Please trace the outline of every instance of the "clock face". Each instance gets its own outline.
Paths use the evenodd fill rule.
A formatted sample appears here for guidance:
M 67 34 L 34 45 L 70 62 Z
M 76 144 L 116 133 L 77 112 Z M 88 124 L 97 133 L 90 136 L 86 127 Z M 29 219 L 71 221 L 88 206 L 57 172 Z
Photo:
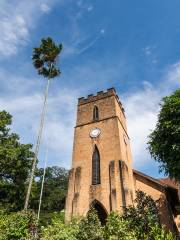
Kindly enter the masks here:
M 93 139 L 94 138 L 99 136 L 101 132 L 99 128 L 93 128 L 95 129 L 91 129 L 90 131 L 90 135 Z

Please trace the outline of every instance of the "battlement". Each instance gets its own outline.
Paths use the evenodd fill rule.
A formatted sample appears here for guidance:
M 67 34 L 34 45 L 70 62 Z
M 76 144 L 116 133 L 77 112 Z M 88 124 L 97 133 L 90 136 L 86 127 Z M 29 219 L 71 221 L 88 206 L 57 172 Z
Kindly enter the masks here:
M 119 99 L 118 94 L 117 96 L 115 88 L 111 87 L 113 88 L 108 88 L 107 91 L 101 91 L 97 92 L 97 94 L 96 95 L 92 94 L 90 94 L 86 97 L 82 97 L 78 98 L 78 105 L 81 105 L 96 101 L 107 97 L 114 96 L 116 97 L 116 99 L 118 102 L 120 106 L 120 107 L 124 113 L 124 107 L 123 109 L 122 104 L 120 100 Z

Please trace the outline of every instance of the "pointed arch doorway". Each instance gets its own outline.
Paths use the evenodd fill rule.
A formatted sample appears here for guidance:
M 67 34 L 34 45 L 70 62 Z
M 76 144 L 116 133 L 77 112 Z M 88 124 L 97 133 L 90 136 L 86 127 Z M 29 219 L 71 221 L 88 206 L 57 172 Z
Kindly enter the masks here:
M 102 225 L 105 225 L 106 223 L 107 216 L 107 212 L 104 207 L 98 200 L 94 200 L 91 205 L 91 208 L 94 208 L 97 212 L 98 217 Z

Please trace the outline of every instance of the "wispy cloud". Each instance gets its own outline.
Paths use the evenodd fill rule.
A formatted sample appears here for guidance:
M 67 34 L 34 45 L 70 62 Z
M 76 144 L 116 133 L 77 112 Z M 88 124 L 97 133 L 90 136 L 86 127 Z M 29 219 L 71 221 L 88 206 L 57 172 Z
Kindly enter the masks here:
M 91 12 L 94 8 L 95 7 L 91 4 L 90 4 L 87 2 L 79 0 L 78 2 L 77 0 L 77 6 L 79 7 L 79 11 L 78 12 L 80 17 L 84 16 L 83 15 L 86 11 Z
M 47 137 L 49 140 L 49 150 L 51 157 L 49 160 L 49 165 L 55 164 L 70 167 L 72 147 L 73 135 L 73 127 L 75 123 L 75 110 L 76 100 L 78 95 L 76 91 L 73 92 L 71 88 L 71 96 L 68 89 L 61 89 L 61 92 L 60 92 L 54 96 L 50 95 L 48 103 L 48 110 L 46 118 L 45 129 L 44 136 L 42 140 L 41 152 L 43 152 L 43 144 L 47 142 Z M 0 108 L 5 109 L 10 112 L 13 116 L 13 130 L 20 134 L 21 138 L 21 141 L 35 143 L 40 119 L 40 115 L 43 101 L 43 97 L 42 93 L 37 93 L 27 96 L 21 96 L 14 98 L 8 97 L 0 98 Z
M 17 51 L 18 46 L 23 45 L 27 43 L 29 37 L 29 33 L 28 26 L 25 19 L 23 15 L 17 12 L 13 13 L 12 9 L 7 7 L 6 9 L 1 9 L 0 12 L 1 15 L 0 20 L 0 27 L 1 31 L 0 38 L 0 54 L 4 56 L 9 56 L 15 54 Z
M 167 79 L 169 82 L 169 83 L 173 84 L 180 85 L 180 62 L 178 62 L 174 64 L 169 66 L 167 72 Z
M 84 20 L 86 17 L 86 15 L 93 11 L 94 7 L 93 5 L 88 3 L 85 1 L 80 0 L 76 2 L 76 6 L 72 9 L 70 7 L 70 13 L 68 13 L 69 29 L 68 33 L 70 33 L 70 36 L 64 40 L 64 49 L 65 49 L 64 53 L 64 57 L 70 57 L 74 55 L 78 55 L 83 53 L 85 52 L 96 44 L 99 39 L 105 34 L 105 29 L 100 26 L 97 25 L 96 29 L 94 31 L 90 32 L 80 24 L 80 21 Z
M 165 70 L 160 82 L 154 85 L 148 82 L 144 82 L 142 88 L 137 91 L 128 93 L 122 96 L 124 104 L 126 111 L 128 127 L 129 135 L 131 139 L 131 143 L 134 162 L 134 166 L 139 169 L 146 166 L 146 165 L 150 167 L 154 165 L 154 160 L 150 159 L 150 156 L 147 150 L 147 145 L 148 139 L 147 137 L 150 133 L 155 127 L 157 121 L 157 117 L 159 110 L 159 104 L 162 98 L 167 95 L 171 94 L 176 88 L 180 87 L 180 66 L 179 62 L 170 66 Z
M 147 60 L 151 62 L 153 64 L 157 64 L 158 62 L 158 58 L 155 50 L 156 48 L 156 46 L 147 46 L 142 49 L 143 55 L 144 56 L 145 56 Z
M 37 26 L 38 20 L 44 12 L 50 12 L 50 6 L 54 4 L 58 0 L 53 0 L 47 5 L 47 0 L 41 1 L 40 0 L 34 1 L 26 1 L 12 0 L 11 4 L 7 1 L 2 0 L 0 3 L 0 57 L 8 57 L 17 53 L 17 51 L 28 43 L 30 38 L 30 30 Z M 61 3 L 64 0 L 60 0 Z
M 66 84 L 60 87 L 56 83 L 57 89 L 53 89 L 53 83 L 50 92 L 48 108 L 46 135 L 50 140 L 49 145 L 51 158 L 49 164 L 57 164 L 70 167 L 72 149 L 73 133 L 73 129 L 75 122 L 77 97 L 85 95 L 91 90 L 99 90 L 113 85 L 113 79 L 119 79 L 119 72 L 122 73 L 127 66 L 122 67 L 112 63 L 112 66 L 104 67 L 102 63 L 92 62 L 87 61 L 86 63 L 75 67 L 69 71 L 64 72 L 63 77 L 64 82 L 69 82 L 68 89 Z M 167 66 L 159 82 L 155 84 L 144 82 L 142 88 L 137 90 L 123 95 L 119 92 L 120 97 L 123 99 L 127 117 L 129 134 L 131 139 L 132 149 L 135 166 L 139 169 L 152 162 L 146 149 L 147 137 L 156 124 L 159 103 L 162 97 L 169 94 L 176 87 L 180 87 L 180 61 L 174 64 Z M 43 99 L 42 95 L 44 88 L 44 81 L 40 81 L 39 78 L 33 79 L 17 72 L 13 73 L 0 68 L 0 76 L 1 86 L 0 107 L 10 112 L 14 116 L 13 130 L 19 133 L 24 142 L 30 142 L 35 143 Z M 13 0 L 13 4 L 9 4 L 5 1 L 0 1 L 0 57 L 9 57 L 18 52 L 20 48 L 26 45 L 30 41 L 31 29 L 37 26 L 39 18 L 45 13 L 52 11 L 53 4 L 59 0 L 45 1 L 23 1 Z M 64 55 L 68 56 L 82 54 L 94 47 L 101 40 L 107 30 L 98 26 L 92 33 L 87 33 L 84 29 L 79 27 L 79 19 L 94 10 L 94 6 L 79 0 L 77 3 L 78 11 L 69 16 L 69 31 L 71 35 L 70 39 L 65 38 L 65 46 Z M 156 63 L 157 59 L 154 52 L 154 47 L 148 46 L 143 49 L 143 53 L 145 57 Z M 75 88 L 75 84 L 71 84 L 71 78 L 79 86 Z M 63 0 L 59 2 L 67 2 Z M 15 4 L 18 7 L 14 8 Z M 5 80 L 8 79 L 8 84 Z M 54 90 L 52 95 L 51 90 Z
M 108 86 L 115 73 L 115 69 L 111 68 L 105 70 L 100 64 L 90 62 L 82 66 L 76 66 L 70 71 L 68 71 L 61 76 L 62 80 L 64 83 L 69 81 L 69 79 L 73 79 L 73 85 L 69 82 L 68 87 L 57 84 L 59 80 L 55 79 L 50 86 L 50 91 L 48 103 L 48 107 L 46 124 L 44 141 L 46 141 L 49 137 L 49 154 L 50 152 L 49 162 L 50 166 L 54 164 L 63 166 L 70 167 L 72 150 L 73 136 L 73 132 L 75 123 L 77 98 L 89 94 L 92 89 L 102 88 L 104 84 Z M 43 94 L 45 83 L 43 79 L 34 79 L 23 76 L 23 74 L 15 74 L 1 71 L 0 80 L 4 86 L 3 89 L 4 94 L 0 96 L 0 109 L 4 109 L 10 112 L 13 116 L 13 131 L 18 132 L 23 142 L 28 142 L 35 143 L 38 129 L 43 98 Z M 44 147 L 41 148 L 41 154 L 44 150 Z M 6 81 L 8 77 L 8 85 Z M 40 163 L 42 158 L 40 155 Z M 77 87 L 74 86 L 76 82 Z M 98 84 L 96 81 L 98 78 Z
M 103 28 L 99 30 L 97 34 L 96 32 L 96 36 L 91 36 L 83 35 L 83 34 L 79 36 L 76 40 L 71 43 L 70 43 L 67 45 L 65 45 L 65 49 L 64 53 L 65 53 L 64 57 L 69 57 L 71 55 L 78 55 L 83 53 L 95 45 L 98 40 L 105 34 L 105 28 L 104 30 Z
M 87 7 L 87 11 L 90 12 L 93 10 L 93 6 L 91 5 Z
M 86 46 L 80 49 L 77 49 L 77 54 L 81 54 L 93 46 L 105 32 L 104 28 L 103 30 L 102 28 L 97 35 L 93 40 L 88 43 L 86 43 Z
M 152 54 L 152 47 L 150 46 L 145 46 L 147 47 L 143 48 L 143 51 L 146 56 L 148 56 Z
M 150 130 L 154 129 L 156 123 L 158 110 L 160 109 L 158 105 L 162 96 L 161 89 L 151 85 L 150 83 L 144 82 L 143 88 L 135 92 L 123 96 L 123 100 L 126 111 L 127 119 L 127 123 L 129 135 L 131 139 L 131 144 L 134 162 L 137 168 L 141 167 L 150 160 L 146 149 L 147 137 L 150 132 Z
M 50 6 L 48 4 L 42 3 L 40 6 L 41 11 L 45 13 L 49 13 L 50 11 Z
M 62 76 L 64 82 L 68 81 L 72 78 L 74 83 L 77 83 L 77 88 L 69 82 L 68 86 L 58 86 L 55 81 L 50 88 L 47 119 L 46 124 L 45 139 L 49 138 L 49 150 L 50 154 L 49 165 L 57 164 L 66 167 L 70 167 L 72 150 L 73 132 L 75 123 L 77 98 L 93 92 L 113 85 L 112 79 L 118 79 L 120 66 L 113 67 L 105 69 L 100 63 L 89 62 L 83 65 L 75 67 Z M 177 81 L 172 81 L 179 71 L 180 64 L 176 63 L 165 70 L 165 75 L 161 76 L 164 82 L 153 85 L 144 81 L 142 88 L 136 91 L 130 92 L 123 94 L 119 91 L 119 95 L 125 107 L 127 118 L 129 137 L 130 135 L 134 162 L 137 169 L 141 169 L 145 166 L 153 166 L 153 160 L 150 160 L 150 157 L 146 149 L 147 137 L 156 124 L 159 103 L 162 97 L 169 94 L 176 87 L 180 86 Z M 10 80 L 13 89 L 7 89 L 6 94 L 0 97 L 0 108 L 5 109 L 13 115 L 14 119 L 13 130 L 19 133 L 24 142 L 31 142 L 35 144 L 43 98 L 44 81 L 35 80 L 19 75 L 16 76 L 5 71 L 2 76 L 0 74 L 0 81 L 6 76 Z M 40 86 L 35 91 L 35 84 Z M 12 90 L 17 88 L 16 92 Z

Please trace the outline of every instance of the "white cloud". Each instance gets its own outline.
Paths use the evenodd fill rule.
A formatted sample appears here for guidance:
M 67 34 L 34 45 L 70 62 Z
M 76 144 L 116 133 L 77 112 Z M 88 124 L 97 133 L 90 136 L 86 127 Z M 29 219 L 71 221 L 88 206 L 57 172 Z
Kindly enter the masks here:
M 144 87 L 140 90 L 129 94 L 124 96 L 123 97 L 124 106 L 126 111 L 127 122 L 128 130 L 131 141 L 132 155 L 135 163 L 135 167 L 139 168 L 149 161 L 149 157 L 146 149 L 147 145 L 146 144 L 148 140 L 147 137 L 152 129 L 154 129 L 156 123 L 158 111 L 159 109 L 158 105 L 162 96 L 161 90 L 154 87 L 148 83 L 144 83 Z
M 16 14 L 16 15 L 9 17 L 11 16 L 7 16 L 1 19 L 0 20 L 0 27 L 1 31 L 0 42 L 0 53 L 5 56 L 9 56 L 16 53 L 17 49 L 17 48 L 19 45 L 23 45 L 28 41 L 29 33 L 27 25 L 23 16 L 19 14 Z
M 83 53 L 95 45 L 98 40 L 104 35 L 105 31 L 104 29 L 100 29 L 100 31 L 94 36 L 89 37 L 87 36 L 80 36 L 70 44 L 69 44 L 66 46 L 65 47 L 64 56 L 66 57 L 75 54 L 81 54 Z
M 45 13 L 49 13 L 50 12 L 50 8 L 47 4 L 43 3 L 40 5 L 40 7 L 41 11 Z
M 73 86 L 69 81 L 68 88 L 60 86 L 58 83 L 59 80 L 54 80 L 50 86 L 50 91 L 48 103 L 47 119 L 46 124 L 44 141 L 46 142 L 49 137 L 49 165 L 55 164 L 61 166 L 70 167 L 72 150 L 73 134 L 75 124 L 77 97 L 85 96 L 90 93 L 91 89 L 102 89 L 106 84 L 108 87 L 111 82 L 111 78 L 115 78 L 116 73 L 115 68 L 109 68 L 105 69 L 101 64 L 91 62 L 83 66 L 75 67 L 70 71 L 64 72 L 62 78 L 63 83 L 73 78 Z M 42 78 L 33 79 L 0 70 L 0 79 L 4 94 L 0 96 L 0 109 L 4 109 L 10 112 L 13 116 L 13 131 L 17 132 L 20 136 L 22 141 L 27 143 L 29 142 L 35 144 L 37 135 L 37 132 L 39 124 L 43 98 L 43 94 L 45 83 Z M 41 149 L 40 162 L 42 161 L 42 155 L 44 151 L 44 143 Z M 75 87 L 74 83 L 77 83 L 78 88 Z M 95 82 L 97 78 L 99 82 Z M 8 79 L 8 85 L 6 80 L 6 79 Z
M 10 5 L 9 1 L 5 1 L 1 0 L 0 5 L 0 57 L 7 57 L 17 53 L 19 48 L 27 44 L 30 38 L 30 30 L 37 26 L 38 21 L 44 12 L 50 11 L 50 7 L 59 0 L 51 0 L 49 4 L 46 4 L 47 0 L 45 0 L 42 4 L 42 0 L 32 1 L 26 1 L 12 0 Z M 60 0 L 59 3 L 63 3 L 65 0 Z M 41 9 L 41 11 L 38 10 Z
M 90 12 L 93 10 L 93 6 L 91 5 L 87 7 L 87 11 Z
M 148 152 L 147 147 L 148 138 L 147 137 L 155 127 L 159 110 L 159 104 L 162 98 L 170 94 L 178 87 L 180 87 L 180 63 L 177 63 L 167 68 L 169 69 L 165 71 L 165 74 L 161 78 L 160 83 L 153 85 L 145 81 L 143 88 L 137 91 L 126 94 L 122 96 L 122 97 L 126 112 L 128 130 L 131 141 L 132 154 L 134 161 L 135 167 L 140 168 L 147 165 L 153 163 Z
M 148 47 L 143 48 L 143 51 L 146 56 L 148 56 L 152 54 L 152 47 L 150 46 L 146 46 Z
M 49 164 L 59 164 L 63 166 L 70 167 L 70 162 L 72 150 L 73 132 L 73 127 L 75 123 L 75 108 L 76 100 L 78 95 L 76 91 L 71 90 L 71 95 L 68 89 L 61 89 L 61 92 L 53 96 L 52 95 L 49 97 L 45 124 L 45 130 L 42 141 L 41 152 L 43 151 L 43 145 L 49 138 L 49 151 L 51 156 Z M 13 115 L 13 131 L 19 133 L 23 142 L 30 142 L 35 143 L 39 126 L 41 112 L 43 100 L 43 93 L 32 94 L 34 95 L 24 96 L 17 96 L 13 98 L 8 97 L 0 98 L 0 108 L 5 109 Z M 52 158 L 56 155 L 56 160 Z
M 88 62 L 85 64 L 74 68 L 63 73 L 63 83 L 72 79 L 77 85 L 82 87 L 79 89 L 74 88 L 74 84 L 67 89 L 58 85 L 56 89 L 50 88 L 50 92 L 48 108 L 48 120 L 46 134 L 50 139 L 49 144 L 49 164 L 56 164 L 70 168 L 72 150 L 73 132 L 75 123 L 77 98 L 89 94 L 91 89 L 100 90 L 105 87 L 109 87 L 113 85 L 112 79 L 116 79 L 124 66 L 112 64 L 113 67 L 106 68 L 102 63 Z M 128 93 L 123 95 L 119 93 L 120 98 L 122 98 L 125 107 L 127 118 L 129 135 L 131 139 L 133 157 L 135 165 L 138 169 L 146 165 L 150 164 L 150 159 L 146 147 L 147 137 L 150 132 L 150 130 L 154 128 L 158 111 L 158 105 L 162 97 L 169 94 L 178 83 L 178 79 L 180 64 L 178 63 L 168 67 L 161 79 L 162 83 L 153 85 L 145 81 L 142 88 L 136 91 Z M 0 95 L 0 108 L 5 109 L 13 115 L 14 119 L 13 130 L 19 133 L 24 142 L 29 142 L 36 143 L 37 132 L 42 104 L 42 95 L 44 87 L 44 81 L 38 79 L 27 79 L 27 77 L 22 76 L 0 70 L 0 78 L 1 84 L 8 94 Z M 8 79 L 8 84 L 4 81 Z M 36 91 L 34 90 L 36 85 Z
M 174 64 L 170 66 L 169 66 L 167 74 L 167 80 L 173 84 L 176 84 L 180 86 L 180 62 L 178 62 Z
M 156 48 L 156 46 L 147 46 L 142 49 L 143 55 L 144 56 L 146 57 L 146 60 L 150 62 L 155 65 L 156 64 L 159 62 L 158 57 L 155 50 Z

